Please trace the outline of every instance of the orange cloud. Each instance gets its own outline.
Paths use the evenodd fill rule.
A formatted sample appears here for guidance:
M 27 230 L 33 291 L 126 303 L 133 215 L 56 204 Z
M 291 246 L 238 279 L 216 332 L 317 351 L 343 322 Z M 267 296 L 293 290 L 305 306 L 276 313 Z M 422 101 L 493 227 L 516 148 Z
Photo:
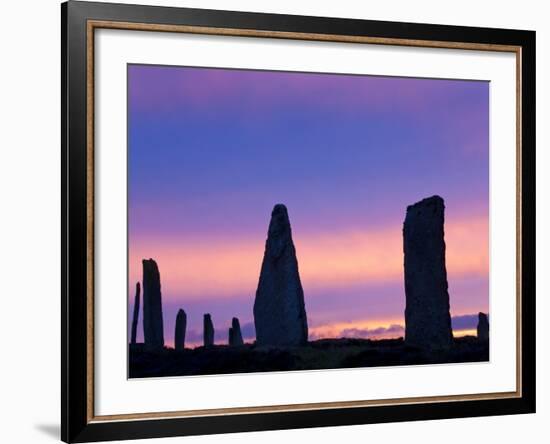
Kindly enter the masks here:
M 319 326 L 309 326 L 308 331 L 310 340 L 329 338 L 352 337 L 358 337 L 376 339 L 395 338 L 404 336 L 403 330 L 404 318 L 396 318 L 394 319 L 377 319 L 359 320 L 318 325 Z
M 233 297 L 237 294 L 253 296 L 257 285 L 264 249 L 265 239 L 227 237 L 199 240 L 155 238 L 137 239 L 130 247 L 130 284 L 141 279 L 141 259 L 153 257 L 159 265 L 163 290 L 189 298 L 214 298 Z M 326 233 L 293 233 L 297 251 L 301 278 L 305 291 L 320 288 L 339 288 L 355 284 L 388 282 L 402 279 L 403 272 L 402 233 L 401 225 L 369 230 L 345 230 Z M 467 275 L 487 276 L 489 269 L 488 244 L 488 218 L 480 218 L 457 220 L 447 223 L 445 228 L 447 269 L 450 279 Z
M 395 318 L 393 319 L 374 319 L 332 323 L 309 327 L 309 339 L 314 340 L 326 338 L 343 338 L 341 337 L 354 338 L 384 339 L 405 337 L 404 326 L 404 318 Z M 477 335 L 477 329 L 453 329 L 453 337 L 473 336 Z
M 471 336 L 477 336 L 477 329 L 466 329 L 462 330 L 453 330 L 453 335 L 456 339 L 456 337 Z

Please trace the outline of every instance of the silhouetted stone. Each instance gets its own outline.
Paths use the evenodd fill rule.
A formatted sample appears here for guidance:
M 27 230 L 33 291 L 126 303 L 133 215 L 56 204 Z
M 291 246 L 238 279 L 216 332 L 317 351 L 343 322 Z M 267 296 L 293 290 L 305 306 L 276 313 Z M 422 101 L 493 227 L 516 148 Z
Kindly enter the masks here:
M 488 341 L 489 339 L 489 323 L 487 314 L 480 312 L 479 311 L 478 319 L 477 332 L 477 336 L 479 340 L 484 341 Z
M 131 331 L 131 344 L 136 344 L 137 332 L 137 328 L 139 315 L 140 301 L 140 284 L 138 281 L 136 284 L 136 291 L 135 295 L 133 315 Z
M 257 344 L 262 345 L 287 346 L 299 346 L 307 343 L 308 335 L 308 330 L 303 291 L 300 280 L 295 248 L 292 239 L 290 224 L 286 207 L 281 204 L 276 204 L 272 212 L 261 270 L 254 306 L 254 316 Z
M 406 299 L 405 322 L 405 337 L 407 345 L 433 349 L 449 348 L 453 342 L 445 258 L 444 225 L 444 200 L 438 196 L 433 196 L 408 207 L 403 229 L 405 286 Z
M 234 317 L 232 320 L 232 327 L 229 328 L 229 337 L 228 342 L 230 346 L 240 346 L 244 344 L 240 327 L 240 324 L 238 318 Z
M 204 314 L 203 323 L 204 330 L 203 334 L 204 344 L 205 347 L 209 347 L 214 345 L 214 336 L 215 332 L 214 328 L 210 314 Z
M 185 311 L 179 308 L 176 318 L 175 328 L 174 345 L 175 350 L 183 350 L 185 346 L 185 341 L 187 321 L 187 317 Z
M 163 349 L 164 345 L 163 322 L 161 293 L 160 274 L 156 263 L 153 259 L 145 260 L 142 261 L 143 267 L 143 323 L 145 348 L 149 350 Z

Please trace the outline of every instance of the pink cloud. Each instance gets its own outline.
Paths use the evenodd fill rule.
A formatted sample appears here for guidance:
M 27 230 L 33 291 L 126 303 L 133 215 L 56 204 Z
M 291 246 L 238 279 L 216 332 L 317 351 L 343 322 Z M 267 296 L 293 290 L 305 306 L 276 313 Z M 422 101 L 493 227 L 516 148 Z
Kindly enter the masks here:
M 256 289 L 264 248 L 265 238 L 219 236 L 202 239 L 140 237 L 134 236 L 129 251 L 129 285 L 131 289 L 141 278 L 141 259 L 153 257 L 159 265 L 164 293 L 183 296 L 186 300 L 208 298 L 230 298 L 237 294 L 253 295 Z M 403 270 L 402 236 L 400 225 L 369 230 L 346 230 L 323 233 L 294 233 L 301 278 L 306 293 L 319 290 L 344 288 L 361 283 L 388 283 L 402 280 Z M 447 223 L 445 227 L 447 268 L 450 282 L 463 276 L 488 276 L 489 268 L 488 245 L 488 219 L 484 217 L 459 219 Z
M 334 111 L 352 112 L 357 109 L 367 108 L 372 111 L 419 111 L 438 109 L 448 112 L 461 103 L 465 90 L 479 87 L 479 83 L 461 81 L 354 75 L 346 75 L 225 69 L 142 66 L 130 67 L 130 93 L 131 105 L 142 111 L 151 110 L 155 112 L 186 108 L 197 110 L 214 110 L 225 105 L 238 103 L 240 108 L 253 116 L 259 111 L 299 103 L 314 107 L 323 106 Z

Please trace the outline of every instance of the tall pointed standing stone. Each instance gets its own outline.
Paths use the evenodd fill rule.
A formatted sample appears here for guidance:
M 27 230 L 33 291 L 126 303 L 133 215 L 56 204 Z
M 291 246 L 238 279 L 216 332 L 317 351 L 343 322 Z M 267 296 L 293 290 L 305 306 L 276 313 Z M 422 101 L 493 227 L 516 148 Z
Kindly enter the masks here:
M 175 328 L 174 345 L 175 350 L 183 350 L 185 346 L 185 341 L 187 321 L 187 317 L 185 311 L 179 308 L 176 318 Z
M 138 319 L 139 319 L 140 299 L 140 284 L 138 281 L 136 284 L 136 290 L 134 304 L 132 324 L 131 331 L 131 344 L 136 344 Z
M 481 341 L 488 341 L 489 339 L 489 323 L 487 314 L 480 312 L 479 311 L 478 317 L 477 334 L 477 338 Z
M 142 281 L 143 287 L 143 318 L 144 338 L 145 348 L 148 350 L 156 350 L 164 348 L 163 318 L 162 309 L 161 291 L 160 276 L 157 264 L 153 259 L 145 260 L 142 261 L 143 267 L 143 277 Z
M 210 347 L 214 345 L 214 336 L 215 332 L 212 320 L 210 314 L 204 314 L 203 320 L 204 334 L 203 332 L 204 346 L 206 347 Z
M 285 346 L 299 346 L 307 343 L 308 335 L 308 330 L 303 291 L 299 275 L 296 253 L 292 239 L 291 228 L 286 207 L 281 204 L 276 204 L 272 212 L 261 270 L 254 306 L 254 316 L 257 344 L 262 345 Z
M 232 317 L 232 325 L 229 329 L 229 338 L 228 342 L 230 346 L 240 346 L 244 344 L 240 327 L 240 324 L 238 318 L 234 317 L 233 319 Z
M 406 300 L 405 319 L 405 339 L 407 344 L 419 347 L 433 349 L 449 348 L 452 344 L 452 333 L 445 256 L 444 227 L 444 200 L 438 196 L 432 196 L 414 204 L 408 207 L 403 229 L 404 247 L 404 263 Z

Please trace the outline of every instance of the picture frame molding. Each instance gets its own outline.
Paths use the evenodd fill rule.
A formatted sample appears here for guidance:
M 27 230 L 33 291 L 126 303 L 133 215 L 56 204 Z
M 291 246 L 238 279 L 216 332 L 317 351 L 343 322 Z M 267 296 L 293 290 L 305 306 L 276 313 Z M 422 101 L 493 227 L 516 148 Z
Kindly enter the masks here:
M 67 442 L 78 442 L 281 429 L 523 413 L 535 412 L 535 32 L 526 31 L 297 16 L 69 1 L 61 6 L 62 30 L 62 283 L 62 439 Z M 144 31 L 179 32 L 260 38 L 275 38 L 422 47 L 514 52 L 516 56 L 517 97 L 516 120 L 517 169 L 516 173 L 517 231 L 517 390 L 513 392 L 303 404 L 95 416 L 94 409 L 94 144 L 94 31 L 103 28 Z

